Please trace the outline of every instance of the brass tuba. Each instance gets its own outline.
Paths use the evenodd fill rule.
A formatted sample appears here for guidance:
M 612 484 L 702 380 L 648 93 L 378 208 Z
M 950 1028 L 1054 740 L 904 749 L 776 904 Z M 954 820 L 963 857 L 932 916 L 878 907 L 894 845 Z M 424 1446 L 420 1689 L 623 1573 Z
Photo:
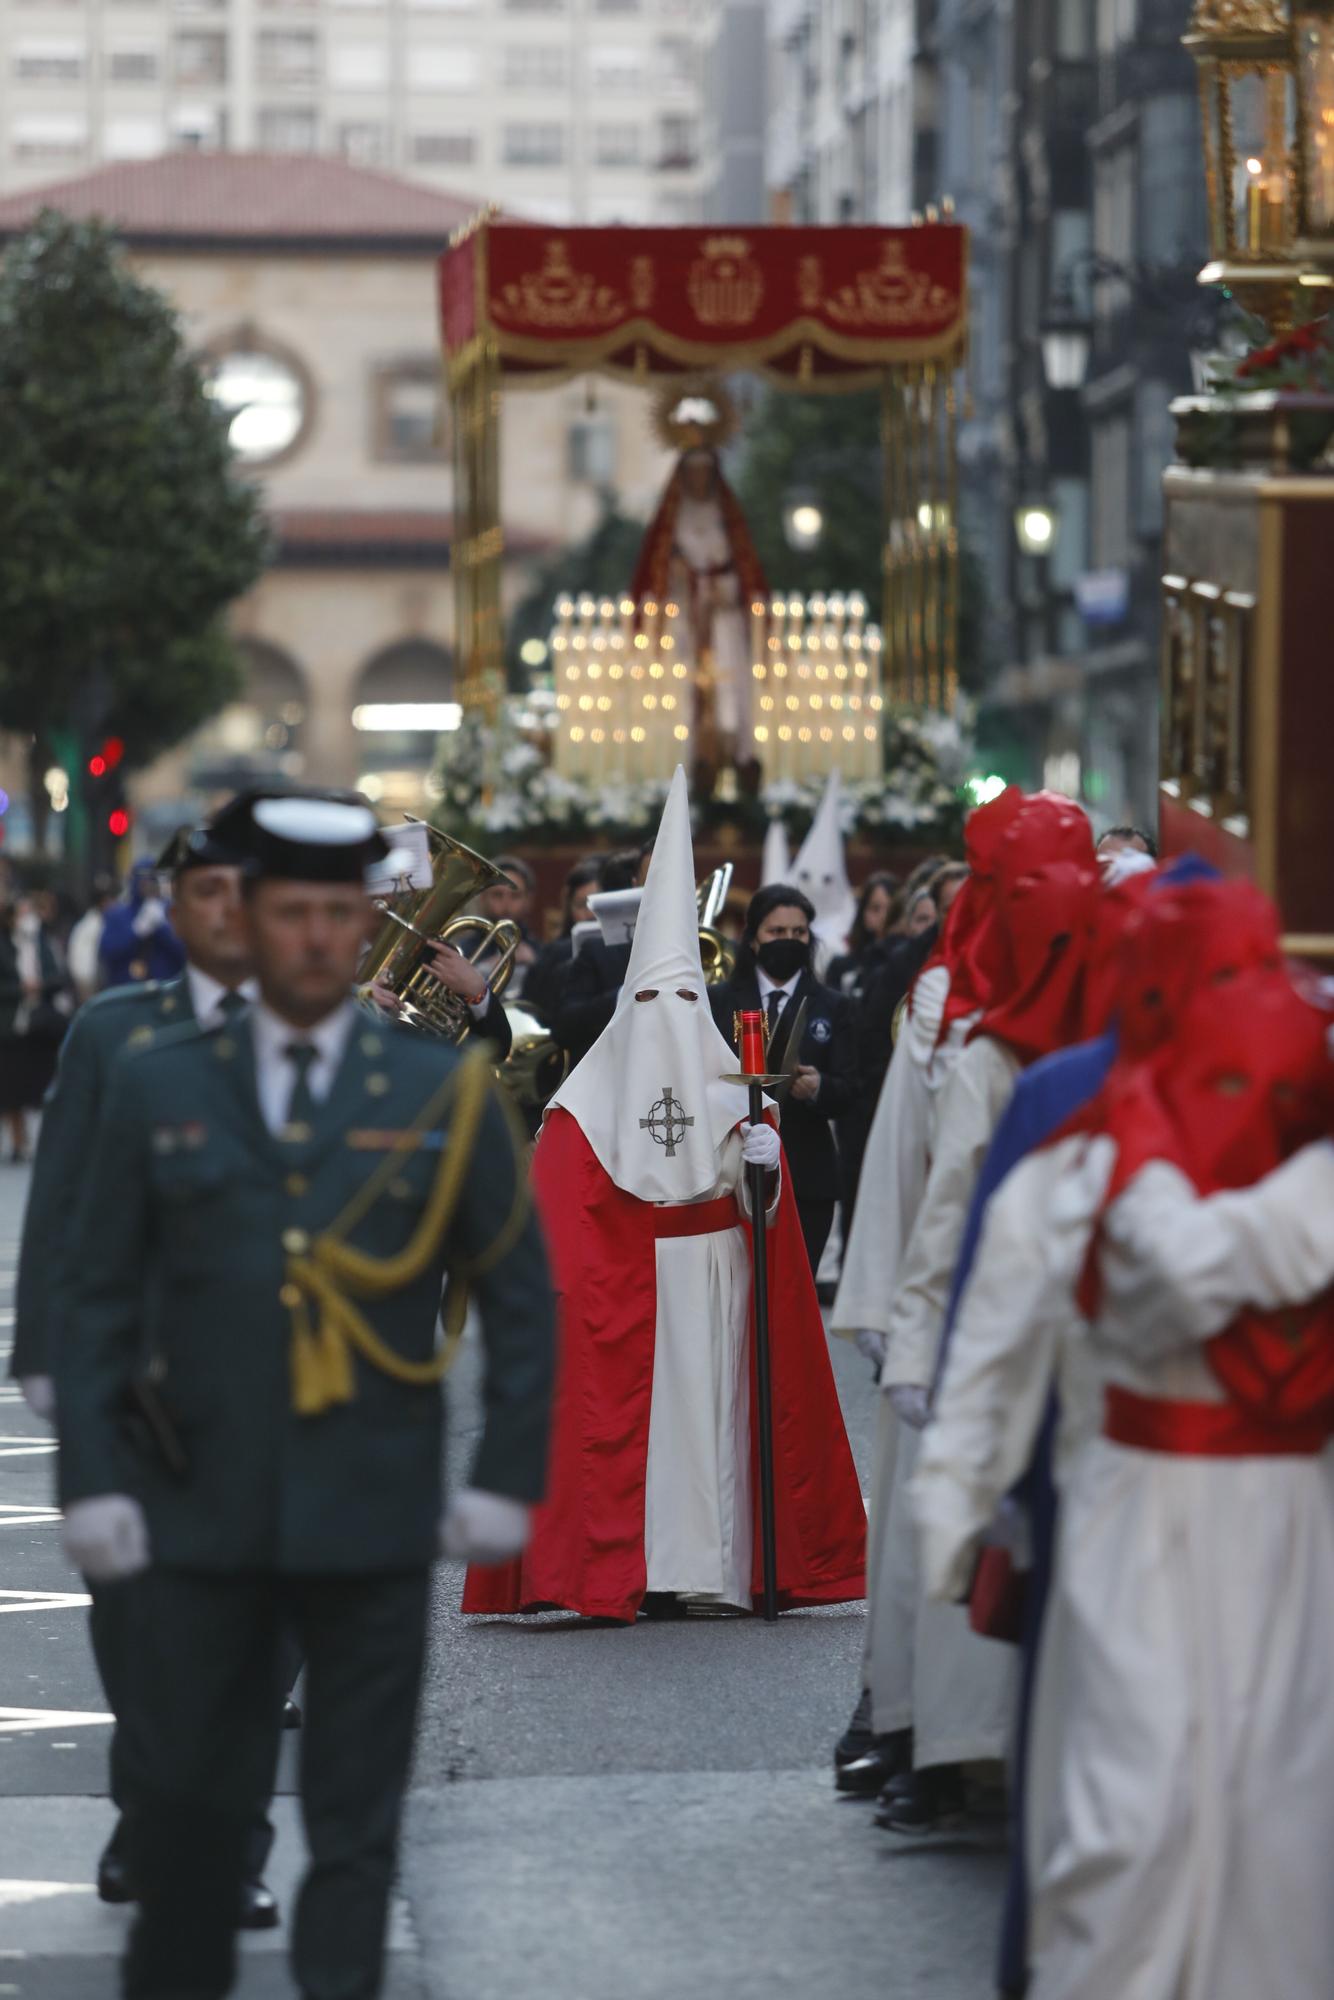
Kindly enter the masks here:
M 726 862 L 704 879 L 697 889 L 700 952 L 706 985 L 720 985 L 730 978 L 735 968 L 737 953 L 736 944 L 715 927 L 724 908 L 734 872 L 732 862 Z
M 466 903 L 493 884 L 509 880 L 504 871 L 448 835 L 427 824 L 433 878 L 431 886 L 374 899 L 385 918 L 362 963 L 358 978 L 363 989 L 375 984 L 396 998 L 403 1021 L 454 1042 L 460 1041 L 472 1020 L 465 1001 L 442 984 L 429 964 L 428 948 L 440 944 L 454 945 L 473 963 L 494 948 L 498 951 L 497 961 L 487 972 L 488 985 L 498 996 L 509 983 L 520 940 L 519 928 L 508 919 L 493 923 L 482 917 L 458 914 Z M 456 941 L 465 936 L 476 938 L 470 952 Z

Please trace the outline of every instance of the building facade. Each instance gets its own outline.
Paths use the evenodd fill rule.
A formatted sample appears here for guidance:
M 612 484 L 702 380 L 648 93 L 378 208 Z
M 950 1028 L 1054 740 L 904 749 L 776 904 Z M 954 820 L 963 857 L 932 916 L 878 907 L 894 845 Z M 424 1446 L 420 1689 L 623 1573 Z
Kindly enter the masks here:
M 359 166 L 385 169 L 532 218 L 577 223 L 688 223 L 703 219 L 709 185 L 703 154 L 708 52 L 754 9 L 731 0 L 7 0 L 0 8 L 0 194 L 71 175 L 99 163 L 181 150 L 337 155 Z
M 0 246 L 46 204 L 77 216 L 102 215 L 118 225 L 141 275 L 171 297 L 230 417 L 230 437 L 244 470 L 260 484 L 275 535 L 276 560 L 231 616 L 247 676 L 244 698 L 136 783 L 142 844 L 225 790 L 273 771 L 362 788 L 391 808 L 422 809 L 440 732 L 454 721 L 453 483 L 449 410 L 443 394 L 436 302 L 438 255 L 472 204 L 334 161 L 201 154 L 107 167 L 76 181 L 0 200 Z M 653 437 L 645 398 L 630 387 L 600 382 L 593 411 L 583 382 L 507 398 L 502 423 L 502 473 L 506 512 L 505 602 L 514 602 L 540 559 L 593 527 L 608 487 L 630 508 L 647 513 L 670 464 Z

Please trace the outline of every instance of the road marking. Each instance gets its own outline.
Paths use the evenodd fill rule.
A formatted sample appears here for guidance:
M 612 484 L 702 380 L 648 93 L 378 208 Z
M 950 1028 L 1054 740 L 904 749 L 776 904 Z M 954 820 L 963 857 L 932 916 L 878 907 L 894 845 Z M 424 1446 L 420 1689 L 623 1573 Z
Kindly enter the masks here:
M 0 1706 L 0 1735 L 87 1726 L 107 1726 L 115 1720 L 109 1713 L 33 1709 Z
M 47 1610 L 61 1608 L 84 1608 L 91 1604 L 91 1596 L 82 1593 L 0 1589 L 0 1600 L 16 1600 L 9 1602 L 0 1601 L 0 1614 L 32 1610 Z
M 56 1440 L 12 1439 L 0 1439 L 0 1459 L 17 1458 L 52 1454 L 57 1450 Z
M 46 1506 L 0 1504 L 0 1528 L 41 1525 L 58 1521 L 62 1518 L 59 1509 Z

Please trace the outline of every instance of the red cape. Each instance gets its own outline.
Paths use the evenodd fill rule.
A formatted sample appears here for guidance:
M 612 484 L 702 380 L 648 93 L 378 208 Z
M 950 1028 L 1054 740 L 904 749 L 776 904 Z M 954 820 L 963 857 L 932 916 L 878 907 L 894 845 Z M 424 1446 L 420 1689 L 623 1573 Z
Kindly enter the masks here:
M 645 1488 L 657 1304 L 652 1207 L 616 1188 L 568 1112 L 550 1113 L 534 1157 L 532 1183 L 547 1238 L 558 1298 L 559 1356 L 547 1499 L 536 1511 L 533 1538 L 520 1564 L 469 1572 L 463 1600 L 465 1613 L 499 1614 L 558 1607 L 589 1616 L 632 1621 L 645 1594 Z M 778 1592 L 782 1608 L 860 1599 L 865 1591 L 865 1514 L 788 1175 L 784 1171 L 779 1212 L 768 1233 L 773 1388 Z M 753 1593 L 761 1593 L 757 1424 L 751 1423 L 755 1533 Z

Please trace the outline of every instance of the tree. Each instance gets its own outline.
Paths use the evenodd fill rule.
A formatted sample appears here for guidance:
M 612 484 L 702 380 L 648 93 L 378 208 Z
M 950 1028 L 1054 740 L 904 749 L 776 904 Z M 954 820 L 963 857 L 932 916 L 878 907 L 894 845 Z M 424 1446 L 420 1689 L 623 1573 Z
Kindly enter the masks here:
M 106 226 L 45 211 L 9 251 L 0 270 L 0 727 L 31 734 L 34 805 L 40 804 L 53 733 L 73 734 L 82 779 L 90 750 L 104 735 L 122 739 L 126 768 L 145 764 L 216 712 L 240 687 L 239 667 L 221 621 L 227 605 L 252 584 L 266 560 L 267 534 L 257 494 L 235 472 L 223 417 L 214 407 L 169 301 L 135 276 Z
M 879 393 L 809 396 L 772 391 L 749 419 L 737 456 L 735 487 L 771 586 L 801 594 L 861 591 L 875 617 L 882 598 L 883 480 Z M 965 543 L 960 556 L 959 669 L 962 686 L 975 689 L 984 680 L 985 578 L 981 563 Z M 783 515 L 785 495 L 809 494 L 823 515 L 823 530 L 816 548 L 802 552 L 787 545 Z
M 553 605 L 561 595 L 620 598 L 629 586 L 644 534 L 644 524 L 621 513 L 612 494 L 606 492 L 602 499 L 602 513 L 596 525 L 583 542 L 560 550 L 547 558 L 536 572 L 529 587 L 511 614 L 506 637 L 507 678 L 512 689 L 521 690 L 528 685 L 529 674 L 521 659 L 521 647 L 530 639 L 546 640 L 551 629 Z

